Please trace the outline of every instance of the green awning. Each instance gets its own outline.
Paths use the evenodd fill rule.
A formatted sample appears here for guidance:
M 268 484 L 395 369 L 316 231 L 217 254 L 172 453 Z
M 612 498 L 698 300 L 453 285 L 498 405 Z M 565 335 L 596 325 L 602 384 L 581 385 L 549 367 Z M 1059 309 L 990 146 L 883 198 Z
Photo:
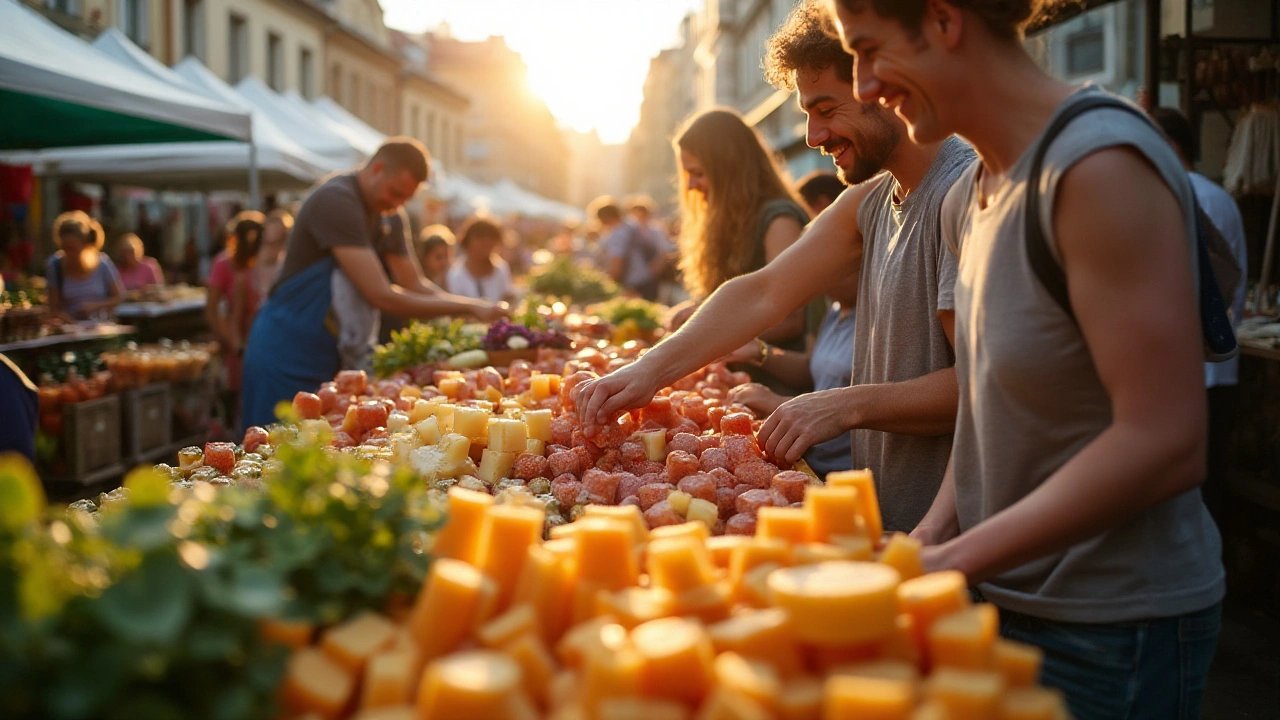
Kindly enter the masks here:
M 226 140 L 227 136 L 193 128 L 55 99 L 0 89 L 0 146 L 4 149 L 34 149 L 97 145 Z

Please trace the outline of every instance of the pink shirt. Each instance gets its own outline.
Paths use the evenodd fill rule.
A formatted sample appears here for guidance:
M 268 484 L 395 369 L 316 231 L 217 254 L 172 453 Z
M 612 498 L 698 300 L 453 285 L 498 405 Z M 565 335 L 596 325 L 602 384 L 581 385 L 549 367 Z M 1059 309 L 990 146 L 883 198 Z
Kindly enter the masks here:
M 132 268 L 127 270 L 121 267 L 117 266 L 118 273 L 126 290 L 135 290 L 150 285 L 163 285 L 163 274 L 157 261 L 150 257 L 145 257 Z

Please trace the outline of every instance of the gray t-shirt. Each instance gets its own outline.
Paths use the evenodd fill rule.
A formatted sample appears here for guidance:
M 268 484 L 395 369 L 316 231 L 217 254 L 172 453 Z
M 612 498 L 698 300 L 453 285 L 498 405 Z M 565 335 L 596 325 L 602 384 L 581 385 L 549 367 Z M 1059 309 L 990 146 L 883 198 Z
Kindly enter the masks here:
M 969 145 L 954 137 L 946 140 L 920 185 L 900 204 L 893 201 L 899 184 L 888 172 L 869 181 L 874 185 L 859 208 L 858 223 L 863 239 L 863 263 L 857 309 L 852 378 L 852 385 L 904 382 L 954 365 L 954 355 L 937 312 L 953 309 L 953 290 L 956 274 L 956 257 L 943 246 L 939 228 L 940 208 L 950 186 L 975 156 Z M 852 432 L 853 467 L 872 469 L 886 530 L 911 531 L 924 516 L 937 494 L 951 450 L 952 435 L 925 437 L 859 429 Z
M 285 255 L 272 291 L 290 278 L 331 254 L 333 247 L 370 246 L 380 256 L 410 254 L 409 224 L 403 210 L 382 215 L 368 208 L 360 191 L 355 173 L 346 173 L 333 176 L 313 190 L 300 209 L 289 237 Z
M 978 208 L 975 186 L 977 163 L 956 184 L 957 197 L 947 204 L 944 231 L 949 245 L 962 250 L 955 295 L 957 371 L 960 401 L 953 459 L 959 528 L 966 531 L 1028 495 L 1111 425 L 1111 404 L 1079 328 L 1052 299 L 1031 268 L 1025 249 L 1025 184 L 1037 140 L 1011 169 L 987 208 Z M 1108 623 L 1167 617 L 1200 610 L 1220 600 L 1224 592 L 1220 539 L 1197 488 L 1141 512 L 1115 528 L 1060 552 L 1035 560 L 979 586 L 987 598 L 1003 608 L 1056 621 Z M 1096 109 L 1070 123 L 1047 150 L 1041 182 L 1040 221 L 1051 251 L 1057 256 L 1052 217 L 1056 186 L 1071 165 L 1103 148 L 1125 146 L 1140 152 L 1162 176 L 1182 206 L 1188 253 L 1195 259 L 1191 185 L 1181 164 L 1165 140 L 1143 119 L 1117 109 Z M 1088 87 L 1070 96 L 1061 109 L 1100 90 Z

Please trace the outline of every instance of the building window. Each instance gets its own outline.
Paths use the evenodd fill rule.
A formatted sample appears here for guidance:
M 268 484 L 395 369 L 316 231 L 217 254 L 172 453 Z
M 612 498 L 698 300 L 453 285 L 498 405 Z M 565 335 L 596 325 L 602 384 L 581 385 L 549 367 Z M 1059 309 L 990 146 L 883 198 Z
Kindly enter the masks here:
M 313 96 L 312 84 L 313 66 L 312 68 L 313 58 L 310 48 L 300 48 L 299 59 L 299 91 L 304 98 L 311 99 Z
M 462 149 L 464 144 L 463 137 L 463 129 L 461 124 L 456 124 L 454 131 L 455 137 L 452 146 L 455 167 L 462 164 Z
M 80 0 L 44 0 L 44 4 L 46 8 L 69 15 L 79 15 L 80 11 Z
M 183 31 L 183 39 L 185 54 L 194 56 L 202 61 L 205 59 L 205 10 L 203 0 L 184 0 Z
M 421 139 L 419 132 L 420 112 L 418 106 L 415 104 L 409 108 L 409 117 L 408 126 L 406 129 L 406 134 L 416 138 Z
M 1102 26 L 1096 26 L 1083 29 L 1067 38 L 1066 45 L 1066 71 L 1069 76 L 1076 76 L 1100 73 L 1105 70 L 1105 45 L 1104 30 Z
M 436 114 L 430 111 L 427 113 L 426 126 L 426 131 L 424 141 L 429 149 L 434 149 L 436 141 Z
M 334 63 L 331 70 L 329 86 L 326 93 L 335 101 L 341 104 L 343 99 L 342 68 L 338 63 Z
M 140 48 L 149 49 L 150 32 L 147 0 L 119 0 L 118 28 Z
M 234 85 L 247 76 L 249 72 L 249 51 L 247 25 L 247 21 L 245 17 L 231 12 L 229 19 L 228 48 L 228 82 Z
M 353 72 L 349 77 L 349 84 L 347 90 L 347 98 L 346 106 L 348 110 L 358 115 L 359 113 L 360 87 L 359 77 Z
M 283 43 L 279 33 L 269 32 L 267 38 L 267 78 L 268 84 L 274 91 L 281 92 L 284 88 L 284 72 Z
M 438 144 L 439 146 L 439 152 L 441 157 L 448 157 L 450 153 L 449 143 L 450 135 L 450 125 L 447 118 L 442 117 L 440 121 Z

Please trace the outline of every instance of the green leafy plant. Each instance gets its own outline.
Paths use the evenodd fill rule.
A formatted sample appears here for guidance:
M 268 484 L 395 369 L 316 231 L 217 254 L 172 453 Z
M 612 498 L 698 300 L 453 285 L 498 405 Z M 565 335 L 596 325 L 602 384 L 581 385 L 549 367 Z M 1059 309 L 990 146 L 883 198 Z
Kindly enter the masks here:
M 616 298 L 589 309 L 616 326 L 630 320 L 641 330 L 652 331 L 662 327 L 662 318 L 667 309 L 661 305 L 638 298 Z
M 372 364 L 375 375 L 385 377 L 401 371 L 407 371 L 424 364 L 441 362 L 459 353 L 480 348 L 480 340 L 488 326 L 467 325 L 463 320 L 448 321 L 438 320 L 427 322 L 412 321 L 408 327 L 392 333 L 391 342 L 375 348 Z
M 612 298 L 618 294 L 619 288 L 608 275 L 586 264 L 577 263 L 568 257 L 561 257 L 534 271 L 529 280 L 529 287 L 532 292 L 566 298 L 577 304 L 587 304 L 599 302 Z

